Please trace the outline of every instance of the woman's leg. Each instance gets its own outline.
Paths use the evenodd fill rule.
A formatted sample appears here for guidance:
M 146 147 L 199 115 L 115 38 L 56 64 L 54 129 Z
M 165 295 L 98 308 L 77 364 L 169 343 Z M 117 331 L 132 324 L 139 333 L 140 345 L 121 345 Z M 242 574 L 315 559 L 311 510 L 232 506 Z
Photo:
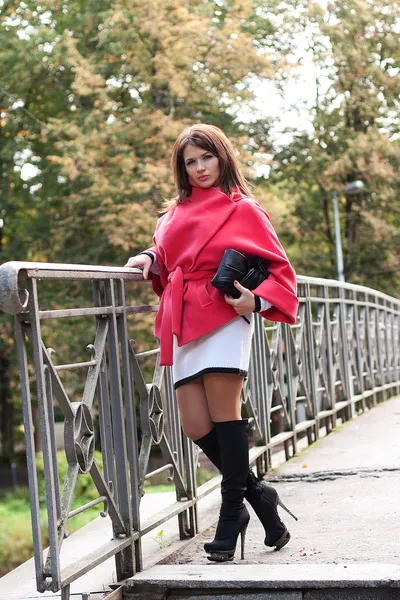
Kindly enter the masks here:
M 205 423 L 203 427 L 199 428 L 196 417 L 191 429 L 194 435 L 190 436 L 194 443 L 199 446 L 214 465 L 221 471 L 221 459 L 219 443 L 213 421 L 235 421 L 240 420 L 240 392 L 242 384 L 240 380 L 241 378 L 236 375 L 222 374 L 204 374 L 201 379 L 203 383 L 207 381 L 208 395 L 206 388 L 203 389 L 203 399 L 207 404 L 207 413 L 210 420 Z M 193 417 L 193 410 L 191 407 L 190 398 L 181 401 L 182 410 L 185 414 L 185 420 L 192 423 Z M 212 420 L 211 422 L 210 405 L 213 407 L 212 412 Z M 200 436 L 200 429 L 207 432 Z M 205 407 L 202 402 L 202 409 Z
M 238 376 L 225 374 L 209 374 L 192 381 L 178 388 L 176 393 L 183 432 L 199 446 L 217 468 L 221 471 L 221 461 L 220 446 L 215 428 L 211 418 L 207 395 L 204 385 L 203 377 L 207 377 L 209 381 L 209 395 L 213 409 L 213 420 L 219 421 L 223 419 L 235 421 L 240 419 L 240 391 L 237 382 Z M 277 550 L 285 544 L 280 541 L 290 537 L 276 510 L 277 500 L 276 491 L 272 487 L 259 483 L 251 471 L 246 480 L 247 489 L 245 496 L 253 507 L 264 526 L 266 535 L 265 542 L 266 546 L 275 546 Z M 224 395 L 224 391 L 229 391 L 229 394 Z
M 240 413 L 240 392 L 242 384 L 241 378 L 236 375 L 222 374 L 205 374 L 202 378 L 204 386 L 204 392 L 207 403 L 208 414 L 213 418 L 210 427 L 205 435 L 190 438 L 203 450 L 206 455 L 217 468 L 221 471 L 221 459 L 220 448 L 214 422 L 229 421 L 236 421 L 241 420 Z M 190 412 L 190 402 L 188 402 L 189 410 Z M 212 408 L 210 412 L 210 405 Z
M 241 405 L 240 398 L 244 377 L 235 374 L 215 373 L 203 374 L 204 387 L 208 404 L 209 413 L 213 422 L 236 421 L 241 419 Z
M 182 428 L 186 436 L 193 440 L 197 440 L 211 431 L 213 427 L 213 422 L 240 420 L 240 394 L 244 378 L 237 375 L 227 374 L 211 373 L 204 375 L 181 386 L 176 389 L 176 395 Z
M 243 473 L 246 465 L 247 470 L 244 496 L 249 502 L 255 511 L 265 530 L 265 545 L 279 550 L 289 542 L 290 534 L 278 515 L 277 508 L 279 498 L 274 488 L 259 482 L 248 466 L 248 446 L 246 421 L 241 421 L 241 409 L 240 396 L 243 380 L 240 376 L 229 374 L 209 374 L 203 376 L 204 385 L 207 396 L 209 410 L 216 427 L 196 442 L 223 473 L 223 454 L 235 457 L 231 462 L 233 466 L 237 463 L 243 465 Z M 236 493 L 236 501 L 241 500 Z M 234 454 L 231 453 L 231 448 L 235 448 Z M 228 467 L 230 462 L 228 457 Z
M 180 418 L 183 431 L 187 437 L 194 441 L 206 435 L 213 429 L 213 425 L 208 405 L 206 393 L 202 377 L 196 379 L 181 386 L 176 389 L 176 395 Z
M 205 544 L 205 548 L 210 560 L 219 561 L 233 560 L 237 539 L 240 533 L 244 534 L 250 517 L 243 502 L 244 494 L 246 490 L 246 480 L 249 472 L 247 420 L 242 420 L 240 413 L 240 396 L 243 378 L 232 374 L 212 374 L 203 375 L 204 387 L 206 392 L 210 414 L 214 423 L 216 435 L 220 449 L 222 480 L 221 484 L 222 502 L 216 534 L 213 542 Z M 242 544 L 242 559 L 243 555 L 243 542 Z

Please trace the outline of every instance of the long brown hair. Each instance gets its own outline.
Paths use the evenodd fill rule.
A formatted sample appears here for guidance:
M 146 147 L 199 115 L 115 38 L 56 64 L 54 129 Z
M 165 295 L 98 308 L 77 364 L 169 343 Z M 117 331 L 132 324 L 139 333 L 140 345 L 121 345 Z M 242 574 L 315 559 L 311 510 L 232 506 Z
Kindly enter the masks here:
M 174 199 L 168 200 L 164 203 L 163 209 L 167 210 L 181 202 L 191 194 L 192 189 L 186 169 L 183 156 L 184 149 L 189 145 L 199 147 L 217 156 L 219 161 L 220 177 L 218 184 L 222 192 L 230 196 L 233 188 L 237 188 L 243 195 L 251 197 L 250 185 L 240 171 L 233 146 L 222 130 L 215 126 L 206 124 L 197 124 L 186 128 L 179 136 L 174 145 L 171 162 L 175 184 L 178 196 Z

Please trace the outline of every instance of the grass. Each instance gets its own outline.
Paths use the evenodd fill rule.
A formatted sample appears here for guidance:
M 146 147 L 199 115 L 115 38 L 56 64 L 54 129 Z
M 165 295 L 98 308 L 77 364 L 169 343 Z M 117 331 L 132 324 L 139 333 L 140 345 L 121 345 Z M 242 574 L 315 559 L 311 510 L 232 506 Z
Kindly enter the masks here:
M 145 494 L 158 493 L 171 492 L 175 490 L 175 488 L 174 484 L 159 484 L 157 485 L 145 485 Z
M 14 491 L 7 493 L 2 499 L 0 505 L 0 577 L 32 557 L 33 547 L 30 506 L 27 488 L 18 488 Z M 98 516 L 103 504 L 98 505 L 68 520 L 68 531 L 71 533 L 79 529 Z M 47 510 L 43 504 L 40 508 L 40 518 L 43 547 L 48 546 L 47 525 Z M 88 502 L 91 498 L 82 497 L 72 503 L 72 509 Z

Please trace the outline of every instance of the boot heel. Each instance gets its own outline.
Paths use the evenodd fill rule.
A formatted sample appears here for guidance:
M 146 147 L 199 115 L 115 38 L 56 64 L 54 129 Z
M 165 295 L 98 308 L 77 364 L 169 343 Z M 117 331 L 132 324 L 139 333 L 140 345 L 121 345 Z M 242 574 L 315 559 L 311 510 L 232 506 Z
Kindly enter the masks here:
M 285 505 L 281 500 L 279 496 L 277 496 L 277 504 L 287 512 L 294 520 L 298 521 L 298 519 Z
M 240 533 L 241 537 L 241 560 L 244 560 L 245 540 L 246 533 L 248 525 L 249 524 L 246 524 L 242 529 Z

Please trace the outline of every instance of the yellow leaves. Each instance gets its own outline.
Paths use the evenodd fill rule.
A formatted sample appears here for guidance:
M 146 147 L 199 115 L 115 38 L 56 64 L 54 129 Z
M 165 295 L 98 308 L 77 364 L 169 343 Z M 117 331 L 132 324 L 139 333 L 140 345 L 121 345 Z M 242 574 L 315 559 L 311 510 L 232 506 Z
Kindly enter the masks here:
M 155 89 L 155 96 L 161 88 L 164 95 L 195 102 L 207 102 L 210 95 L 215 96 L 225 90 L 230 95 L 236 95 L 235 82 L 244 79 L 250 74 L 269 77 L 273 74 L 270 61 L 265 53 L 260 53 L 254 44 L 252 35 L 243 31 L 243 20 L 252 16 L 256 3 L 252 0 L 233 0 L 229 2 L 227 15 L 224 24 L 214 22 L 212 9 L 207 10 L 202 2 L 193 2 L 188 5 L 172 0 L 147 0 L 145 7 L 143 0 L 119 0 L 106 22 L 122 24 L 118 34 L 114 31 L 115 41 L 126 40 L 124 51 L 126 58 L 125 62 L 128 72 L 136 73 Z
M 187 19 L 189 14 L 187 8 L 178 3 L 176 4 L 175 5 L 175 18 L 180 21 L 183 21 Z
M 30 137 L 31 136 L 31 132 L 28 130 L 19 130 L 17 134 L 17 138 L 20 138 L 25 139 Z
M 377 130 L 372 130 L 367 133 L 359 133 L 355 135 L 348 142 L 348 147 L 336 161 L 332 162 L 325 172 L 323 176 L 328 184 L 324 186 L 328 189 L 337 189 L 338 186 L 342 188 L 342 182 L 347 180 L 347 173 L 356 171 L 359 172 L 361 178 L 368 183 L 371 192 L 374 187 L 378 187 L 386 183 L 400 181 L 400 174 L 394 168 L 391 162 L 395 157 L 397 153 L 396 147 L 391 143 L 387 136 Z
M 109 17 L 108 18 L 108 22 L 119 23 L 125 24 L 129 23 L 129 20 L 125 12 L 118 7 L 115 7 L 114 11 L 110 13 Z
M 156 38 L 162 39 L 163 36 L 170 34 L 172 28 L 183 27 L 192 22 L 193 14 L 181 3 L 168 0 L 147 0 L 144 11 L 143 2 L 140 0 L 132 3 L 136 14 L 136 23 L 139 24 L 141 33 Z M 188 44 L 192 43 L 196 40 L 188 39 Z M 199 26 L 200 18 L 197 23 Z M 201 34 L 201 30 L 197 33 Z M 204 24 L 207 21 L 203 20 Z
M 27 259 L 28 260 L 34 262 L 46 262 L 48 261 L 48 257 L 45 252 L 40 250 L 36 250 L 36 251 L 30 253 Z
M 84 96 L 99 93 L 105 88 L 105 81 L 103 76 L 95 72 L 95 67 L 85 58 L 81 55 L 77 48 L 78 40 L 70 36 L 66 35 L 60 44 L 61 50 L 65 52 L 66 57 L 66 61 L 70 66 L 75 76 L 71 86 L 71 89 L 78 94 Z
M 311 18 L 316 18 L 325 16 L 325 12 L 321 5 L 320 5 L 318 1 L 310 1 L 308 7 L 308 12 Z
M 284 220 L 286 221 L 292 212 L 294 201 L 289 191 L 281 190 L 277 193 L 269 188 L 267 189 L 261 186 L 254 186 L 253 193 L 254 197 L 257 201 L 266 211 L 270 216 L 273 226 L 279 231 Z M 288 229 L 287 221 L 284 228 Z
M 115 55 L 109 54 L 108 55 L 104 55 L 103 60 L 104 62 L 109 64 L 113 63 L 117 63 L 118 64 L 121 58 Z
M 133 153 L 128 154 L 119 154 L 116 156 L 109 159 L 109 164 L 117 166 L 120 172 L 128 174 L 128 173 L 132 173 L 136 165 L 136 161 Z
M 90 72 L 85 66 L 77 65 L 74 67 L 75 77 L 74 81 L 71 86 L 72 90 L 81 96 L 90 95 L 95 93 L 104 87 L 104 80 L 101 75 Z
M 153 191 L 156 191 L 159 198 L 165 197 L 169 197 L 173 195 L 173 186 L 172 173 L 169 164 L 169 155 L 163 163 L 158 162 L 154 163 L 150 160 L 146 161 L 141 173 L 140 181 L 136 182 L 134 186 L 135 191 L 141 194 L 152 194 Z
M 50 163 L 56 165 L 60 165 L 62 168 L 62 173 L 66 176 L 72 181 L 73 181 L 78 177 L 79 173 L 74 159 L 68 156 L 49 155 L 47 158 Z
M 51 10 L 59 10 L 60 8 L 60 0 L 40 0 L 40 3 L 41 7 L 50 9 Z
M 142 249 L 147 247 L 151 244 L 151 240 L 157 219 L 157 215 L 153 209 L 151 201 L 144 201 L 141 203 L 134 202 L 115 207 L 113 211 L 105 215 L 100 218 L 100 223 L 104 230 L 105 234 L 112 245 L 118 247 L 128 254 Z
M 212 32 L 209 48 L 207 54 L 207 58 L 210 64 L 210 69 L 215 72 L 221 77 L 221 66 L 226 76 L 227 83 L 233 78 L 239 80 L 246 78 L 249 74 L 254 74 L 261 77 L 272 75 L 271 63 L 267 55 L 258 53 L 253 44 L 253 39 L 251 35 L 243 32 L 239 23 L 227 25 L 226 22 L 223 28 Z

